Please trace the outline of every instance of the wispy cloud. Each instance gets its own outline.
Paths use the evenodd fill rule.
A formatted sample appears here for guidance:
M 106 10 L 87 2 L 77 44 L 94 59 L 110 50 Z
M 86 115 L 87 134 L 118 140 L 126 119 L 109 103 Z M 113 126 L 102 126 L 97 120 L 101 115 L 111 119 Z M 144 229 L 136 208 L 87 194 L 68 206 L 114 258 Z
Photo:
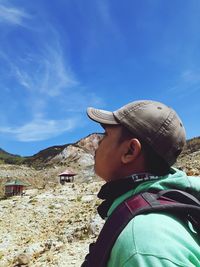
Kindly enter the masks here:
M 33 56 L 27 55 L 30 59 L 27 67 L 27 60 L 26 64 L 18 66 L 13 65 L 13 70 L 18 81 L 21 85 L 33 93 L 35 92 L 53 97 L 60 95 L 61 92 L 68 89 L 78 85 L 78 82 L 71 70 L 69 66 L 70 65 L 66 66 L 62 52 L 61 48 L 59 46 L 55 47 L 53 46 L 51 47 L 47 45 L 44 49 L 44 53 L 41 53 Z M 30 73 L 30 67 L 33 70 Z
M 52 138 L 57 136 L 67 131 L 74 129 L 77 125 L 78 122 L 77 119 L 57 120 L 52 120 L 36 119 L 20 127 L 0 127 L 0 132 L 5 134 L 9 134 L 15 138 L 19 141 L 27 142 L 34 141 L 40 141 Z
M 200 70 L 187 70 L 182 73 L 181 74 L 181 80 L 186 83 L 191 84 L 199 84 L 200 82 Z
M 20 118 L 15 120 L 15 125 L 20 124 L 23 126 L 12 127 L 8 120 L 4 127 L 0 127 L 0 133 L 9 135 L 15 140 L 22 142 L 29 142 L 47 140 L 80 127 L 80 114 L 90 105 L 102 104 L 102 100 L 97 95 L 86 88 L 76 79 L 74 74 L 62 55 L 62 49 L 58 46 L 52 46 L 51 49 L 48 45 L 42 54 L 36 54 L 27 56 L 26 65 L 23 61 L 11 61 L 8 56 L 1 55 L 10 65 L 12 75 L 16 78 L 18 85 L 12 90 L 22 91 L 17 94 L 23 94 L 23 90 L 26 96 L 24 99 L 22 105 L 27 105 L 27 112 L 32 120 L 23 123 L 23 118 L 21 123 Z M 21 99 L 17 99 L 17 103 L 21 101 Z
M 181 72 L 176 82 L 176 84 L 167 90 L 168 93 L 172 93 L 177 95 L 178 97 L 182 97 L 187 95 L 195 93 L 196 91 L 200 91 L 200 70 L 198 69 L 189 69 Z
M 90 92 L 83 88 L 79 88 L 79 91 L 75 92 L 73 92 L 70 94 L 65 96 L 60 99 L 61 107 L 63 107 L 63 110 L 73 113 L 79 113 L 85 111 L 87 106 L 104 106 L 105 104 L 103 99 L 94 93 Z
M 1 22 L 19 25 L 23 25 L 23 20 L 31 17 L 23 10 L 18 8 L 13 7 L 9 7 L 2 4 L 0 4 L 0 24 Z
M 27 95 L 23 101 L 23 106 L 26 105 L 29 116 L 32 120 L 24 123 L 23 125 L 14 127 L 10 126 L 8 121 L 5 127 L 0 127 L 0 133 L 9 135 L 14 139 L 21 142 L 29 142 L 46 140 L 57 136 L 80 127 L 79 117 L 81 112 L 86 109 L 87 106 L 92 105 L 102 104 L 102 99 L 83 86 L 75 77 L 75 75 L 71 70 L 70 65 L 64 59 L 61 46 L 53 44 L 44 46 L 41 53 L 36 53 L 19 60 L 10 60 L 9 55 L 2 54 L 0 55 L 10 67 L 13 77 L 15 77 L 18 84 L 13 90 L 22 91 L 18 93 Z M 16 120 L 14 125 L 22 124 L 20 121 Z M 18 99 L 19 103 L 22 100 Z
M 113 19 L 111 14 L 111 10 L 109 5 L 107 1 L 103 0 L 102 1 L 98 1 L 96 2 L 97 6 L 97 9 L 100 16 L 102 22 L 106 28 L 107 29 L 111 31 L 115 36 L 119 36 L 121 38 L 122 36 Z
M 80 119 L 87 106 L 102 103 L 102 100 L 88 88 L 83 85 L 80 78 L 76 74 L 75 70 L 71 66 L 67 46 L 63 46 L 60 41 L 61 39 L 60 33 L 48 20 L 40 32 L 41 23 L 35 23 L 37 16 L 32 18 L 26 26 L 21 29 L 21 33 L 23 37 L 15 47 L 16 51 L 13 52 L 12 41 L 8 40 L 8 45 L 3 47 L 0 43 L 0 47 L 5 48 L 0 50 L 0 56 L 6 66 L 6 74 L 3 67 L 2 76 L 2 82 L 0 86 L 0 90 L 4 92 L 8 100 L 11 95 L 9 104 L 13 110 L 5 114 L 6 120 L 0 120 L 1 124 L 5 126 L 0 128 L 0 133 L 11 136 L 15 140 L 23 142 L 28 142 L 46 140 L 61 135 L 62 133 L 70 131 L 80 127 Z M 21 9 L 3 6 L 0 2 L 0 21 L 20 25 L 24 24 L 24 19 L 28 18 L 27 13 Z M 5 87 L 9 87 L 9 91 L 5 92 Z M 12 98 L 14 94 L 18 99 Z M 34 23 L 34 29 L 31 27 Z M 16 112 L 16 116 L 12 115 Z

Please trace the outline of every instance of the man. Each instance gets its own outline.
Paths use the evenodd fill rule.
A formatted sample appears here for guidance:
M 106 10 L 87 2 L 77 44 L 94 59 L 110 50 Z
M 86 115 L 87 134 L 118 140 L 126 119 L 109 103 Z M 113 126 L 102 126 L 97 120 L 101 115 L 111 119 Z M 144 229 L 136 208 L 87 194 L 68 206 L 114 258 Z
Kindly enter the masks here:
M 148 100 L 136 101 L 128 104 L 114 112 L 105 111 L 92 108 L 88 108 L 87 113 L 91 119 L 101 124 L 105 131 L 104 135 L 95 154 L 95 171 L 97 175 L 104 179 L 106 183 L 101 189 L 98 196 L 105 200 L 100 206 L 98 210 L 102 217 L 108 218 L 118 206 L 121 203 L 130 197 L 144 191 L 155 190 L 177 189 L 189 192 L 199 198 L 200 186 L 200 181 L 199 177 L 187 177 L 185 173 L 172 167 L 183 148 L 185 143 L 185 131 L 182 122 L 174 110 L 161 103 Z M 121 232 L 113 246 L 106 267 L 170 267 L 174 266 L 185 267 L 200 267 L 200 238 L 195 231 L 192 226 L 178 217 L 169 213 L 157 212 L 139 215 L 133 218 Z

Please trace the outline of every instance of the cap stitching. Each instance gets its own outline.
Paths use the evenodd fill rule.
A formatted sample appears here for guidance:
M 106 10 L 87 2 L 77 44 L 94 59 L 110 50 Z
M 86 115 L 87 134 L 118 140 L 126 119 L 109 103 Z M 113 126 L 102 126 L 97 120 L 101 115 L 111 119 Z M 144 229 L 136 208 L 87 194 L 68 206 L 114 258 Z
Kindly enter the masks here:
M 134 107 L 132 107 L 132 108 L 128 110 L 124 110 L 122 116 L 121 114 L 120 119 L 122 119 L 128 114 L 133 111 L 135 111 L 142 107 L 143 106 L 147 106 L 145 105 L 149 104 L 153 102 L 148 102 L 144 103 L 139 103 Z M 121 111 L 119 110 L 118 110 L 116 111 Z
M 172 116 L 174 112 L 172 111 L 170 111 L 169 115 L 167 117 L 160 127 L 157 132 L 160 133 L 153 139 L 153 143 L 157 138 L 158 140 L 159 136 L 165 132 L 166 132 L 166 127 L 169 126 L 169 125 L 171 122 L 174 116 Z

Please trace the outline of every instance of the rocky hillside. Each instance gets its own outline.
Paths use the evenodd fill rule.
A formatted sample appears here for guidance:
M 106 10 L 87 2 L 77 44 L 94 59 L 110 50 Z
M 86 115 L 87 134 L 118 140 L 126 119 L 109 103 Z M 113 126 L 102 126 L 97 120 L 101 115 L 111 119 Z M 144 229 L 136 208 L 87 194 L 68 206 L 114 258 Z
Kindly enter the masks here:
M 195 152 L 200 151 L 200 137 L 196 137 L 194 138 L 193 138 L 187 141 L 187 143 L 185 148 L 182 154 L 183 155 L 188 155 Z
M 94 133 L 72 144 L 67 144 L 59 146 L 55 146 L 49 147 L 43 150 L 32 156 L 28 157 L 21 157 L 18 155 L 14 155 L 9 153 L 5 151 L 0 148 L 0 164 L 6 163 L 7 164 L 22 165 L 22 164 L 39 170 L 48 167 L 58 166 L 67 165 L 65 166 L 71 165 L 75 165 L 78 169 L 78 166 L 82 167 L 82 162 L 87 161 L 91 163 L 86 165 L 93 164 L 91 159 L 98 142 L 100 138 L 100 134 Z M 184 150 L 181 155 L 180 161 L 186 157 L 187 159 L 191 157 L 195 157 L 195 155 L 199 153 L 200 149 L 200 136 L 192 139 L 188 140 Z
M 71 169 L 77 174 L 75 178 L 77 182 L 87 182 L 95 180 L 95 176 L 93 170 L 93 157 L 94 151 L 100 137 L 99 134 L 93 134 L 82 139 L 74 144 L 70 144 L 61 146 L 57 146 L 51 147 L 41 151 L 35 155 L 31 157 L 24 159 L 23 164 L 5 164 L 5 162 L 0 162 L 0 196 L 3 196 L 4 185 L 6 181 L 15 179 L 19 179 L 32 185 L 33 188 L 45 188 L 51 187 L 58 183 L 58 175 L 66 169 Z M 14 155 L 8 154 L 10 159 L 14 157 Z
M 195 175 L 200 176 L 200 137 L 198 137 L 188 140 L 186 145 L 176 164 L 177 167 L 183 170 L 189 175 Z
M 47 188 L 53 186 L 58 183 L 58 174 L 62 172 L 66 169 L 71 169 L 77 174 L 75 178 L 76 182 L 87 182 L 95 180 L 96 178 L 93 171 L 93 156 L 95 148 L 101 136 L 97 134 L 92 134 L 80 140 L 74 144 L 69 144 L 61 146 L 54 146 L 41 151 L 31 157 L 23 159 L 21 158 L 23 164 L 13 164 L 13 158 L 16 162 L 20 157 L 18 156 L 12 155 L 4 151 L 0 150 L 0 157 L 8 157 L 10 164 L 5 164 L 0 159 L 0 197 L 3 193 L 3 186 L 6 181 L 14 179 L 20 179 L 31 184 L 33 188 Z M 200 175 L 200 137 L 186 141 L 188 142 L 176 165 L 178 167 L 184 170 L 191 175 Z
M 50 148 L 45 149 L 34 155 L 25 159 L 24 164 L 38 168 L 49 167 L 47 166 L 57 165 L 70 164 L 70 162 L 74 161 L 78 161 L 82 155 L 83 154 L 90 154 L 88 155 L 94 154 L 94 151 L 100 137 L 100 134 L 95 133 L 93 134 L 86 136 L 88 137 L 83 138 L 75 143 L 71 144 L 65 144 L 67 145 L 48 147 Z
M 79 267 L 85 255 L 88 251 L 88 244 L 95 239 L 102 225 L 102 221 L 96 213 L 96 208 L 99 202 L 96 197 L 96 195 L 102 185 L 102 181 L 97 181 L 93 171 L 93 156 L 95 148 L 100 138 L 99 134 L 94 134 L 88 136 L 73 144 L 48 148 L 28 159 L 26 157 L 24 164 L 7 164 L 2 160 L 0 165 L 1 197 L 4 194 L 3 186 L 6 180 L 12 180 L 16 178 L 31 184 L 24 196 L 15 196 L 7 199 L 1 198 L 0 203 L 0 266 L 5 267 Z M 196 138 L 188 141 L 187 145 L 176 165 L 191 175 L 200 175 L 200 138 Z M 58 174 L 64 171 L 67 168 L 72 169 L 78 174 L 75 178 L 75 182 L 66 184 L 62 187 L 58 181 Z M 5 156 L 16 157 L 0 150 Z
M 15 196 L 7 199 L 3 198 L 0 201 L 0 266 L 5 267 L 23 266 L 32 267 L 76 267 L 80 266 L 86 253 L 88 253 L 88 244 L 93 241 L 98 233 L 102 223 L 101 219 L 96 215 L 96 207 L 98 203 L 96 196 L 102 182 L 95 182 L 95 176 L 93 170 L 93 156 L 95 147 L 99 139 L 99 134 L 93 134 L 81 140 L 75 144 L 71 144 L 61 147 L 53 147 L 42 151 L 21 165 L 7 164 L 0 164 L 1 197 L 4 193 L 4 185 L 7 180 L 19 179 L 31 184 L 24 196 Z M 58 181 L 58 174 L 64 171 L 67 168 L 73 169 L 78 174 L 75 178 L 75 183 L 71 183 L 61 186 Z
M 52 166 L 52 164 L 56 164 L 61 165 L 67 161 L 68 161 L 67 157 L 69 153 L 70 150 L 74 150 L 74 152 L 70 153 L 70 157 L 74 154 L 76 150 L 81 153 L 92 154 L 94 154 L 94 150 L 97 144 L 100 137 L 100 134 L 94 133 L 95 134 L 88 135 L 88 136 L 81 139 L 75 143 L 49 147 L 45 149 L 40 151 L 34 155 L 29 157 L 22 157 L 18 155 L 15 155 L 11 154 L 0 148 L 0 164 L 11 164 L 22 165 L 22 164 L 39 169 L 41 169 L 45 167 Z M 75 161 L 77 157 L 75 155 Z
M 87 184 L 79 184 L 71 183 L 66 186 L 56 185 L 53 189 L 39 190 L 37 189 L 27 190 L 24 196 L 17 196 L 0 201 L 0 267 L 26 266 L 35 267 L 76 267 L 80 266 L 88 250 L 88 244 L 95 239 L 103 223 L 99 216 L 96 215 L 96 207 L 98 203 L 96 196 L 97 192 L 101 186 L 101 182 Z
M 11 154 L 0 148 L 0 164 L 4 164 L 2 163 L 9 164 L 22 164 L 24 162 L 24 158 L 18 155 L 15 155 Z

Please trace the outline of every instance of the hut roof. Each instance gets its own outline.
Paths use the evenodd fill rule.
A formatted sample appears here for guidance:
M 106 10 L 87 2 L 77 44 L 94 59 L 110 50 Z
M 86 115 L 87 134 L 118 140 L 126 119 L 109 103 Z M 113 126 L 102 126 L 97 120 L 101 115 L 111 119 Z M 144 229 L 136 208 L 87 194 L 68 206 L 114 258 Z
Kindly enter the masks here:
M 74 176 L 77 174 L 75 173 L 71 170 L 68 169 L 63 172 L 58 175 L 60 176 Z
M 5 186 L 10 186 L 17 185 L 24 186 L 28 186 L 31 184 L 26 183 L 16 179 L 17 180 L 6 182 Z

